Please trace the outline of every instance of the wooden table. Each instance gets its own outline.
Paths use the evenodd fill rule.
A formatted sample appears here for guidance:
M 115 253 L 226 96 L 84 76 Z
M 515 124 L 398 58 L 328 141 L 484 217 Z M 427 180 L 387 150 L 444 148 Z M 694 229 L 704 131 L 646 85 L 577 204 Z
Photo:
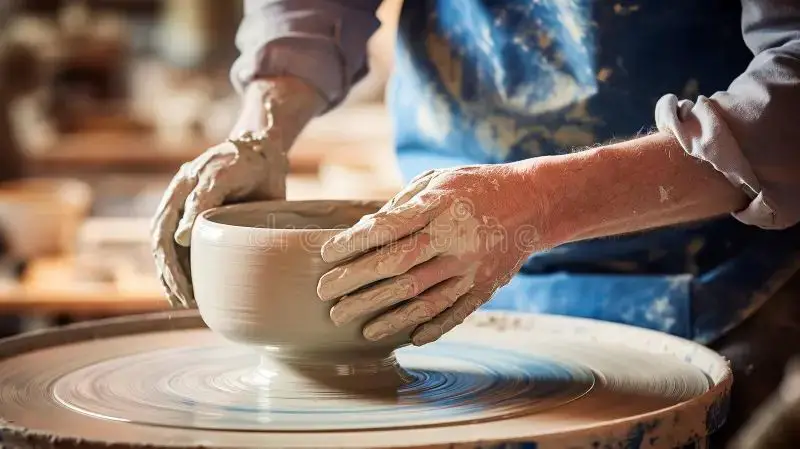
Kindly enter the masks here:
M 13 314 L 42 314 L 61 313 L 81 315 L 109 315 L 150 312 L 169 309 L 168 304 L 159 285 L 151 280 L 131 279 L 113 283 L 89 282 L 78 282 L 71 276 L 73 272 L 70 259 L 53 258 L 37 261 L 31 264 L 21 282 L 6 281 L 0 282 L 0 313 Z
M 32 172 L 41 175 L 59 175 L 125 173 L 157 173 L 174 174 L 182 164 L 193 159 L 217 142 L 201 139 L 174 144 L 161 143 L 153 136 L 130 132 L 94 132 L 61 136 L 56 146 L 31 156 L 29 163 Z M 391 123 L 384 106 L 367 104 L 339 109 L 312 121 L 297 140 L 289 155 L 290 171 L 294 173 L 315 173 L 325 156 L 331 154 L 356 160 L 378 156 L 390 162 L 394 159 L 391 147 Z

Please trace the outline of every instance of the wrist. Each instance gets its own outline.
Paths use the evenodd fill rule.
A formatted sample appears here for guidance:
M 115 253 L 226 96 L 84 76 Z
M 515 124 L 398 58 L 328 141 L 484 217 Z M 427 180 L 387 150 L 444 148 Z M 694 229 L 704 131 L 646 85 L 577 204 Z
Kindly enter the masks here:
M 242 96 L 242 107 L 236 123 L 231 132 L 231 137 L 235 138 L 245 132 L 259 133 L 270 127 L 274 133 L 279 133 L 284 149 L 288 149 L 308 122 L 323 111 L 326 106 L 326 100 L 312 87 L 296 77 L 276 77 L 254 80 L 247 85 Z
M 570 217 L 569 208 L 564 200 L 569 197 L 569 192 L 574 188 L 581 188 L 575 184 L 569 188 L 565 178 L 565 171 L 569 168 L 561 156 L 542 156 L 508 164 L 517 179 L 514 186 L 515 190 L 524 192 L 518 210 L 522 211 L 522 219 L 526 225 L 532 226 L 536 229 L 539 241 L 538 250 L 546 250 L 560 245 L 569 242 L 578 231 L 575 227 L 579 224 Z
M 547 248 L 586 239 L 635 231 L 624 224 L 641 214 L 646 215 L 649 211 L 639 210 L 637 197 L 640 190 L 635 181 L 638 177 L 635 173 L 636 167 L 630 164 L 642 162 L 641 153 L 626 143 L 622 143 L 573 153 L 535 158 L 521 162 L 527 188 L 538 207 L 534 211 L 539 217 L 531 217 L 543 231 L 541 237 Z

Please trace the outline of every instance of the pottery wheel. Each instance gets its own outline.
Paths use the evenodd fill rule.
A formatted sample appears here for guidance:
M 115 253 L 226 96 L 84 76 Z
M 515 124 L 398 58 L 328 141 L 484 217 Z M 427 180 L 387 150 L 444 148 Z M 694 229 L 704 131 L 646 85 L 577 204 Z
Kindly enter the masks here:
M 20 337 L 0 343 L 0 417 L 3 421 L 2 438 L 26 447 L 38 447 L 33 442 L 46 440 L 51 447 L 92 447 L 118 443 L 124 446 L 188 447 L 417 447 L 462 443 L 468 448 L 487 441 L 521 441 L 546 446 L 592 447 L 594 443 L 609 444 L 647 433 L 654 447 L 676 447 L 699 439 L 720 424 L 730 383 L 730 371 L 722 358 L 701 346 L 663 334 L 606 323 L 557 317 L 490 313 L 480 313 L 436 343 L 420 348 L 403 348 L 395 354 L 402 368 L 403 382 L 392 390 L 361 388 L 357 392 L 327 388 L 297 388 L 276 382 L 267 357 L 227 342 L 208 330 L 194 311 L 108 321 Z

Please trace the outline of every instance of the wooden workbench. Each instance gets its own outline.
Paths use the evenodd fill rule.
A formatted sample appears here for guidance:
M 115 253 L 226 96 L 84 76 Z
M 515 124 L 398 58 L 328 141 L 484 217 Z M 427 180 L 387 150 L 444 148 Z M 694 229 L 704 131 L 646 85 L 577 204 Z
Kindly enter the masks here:
M 72 275 L 74 272 L 70 258 L 61 259 L 55 258 L 33 262 L 20 282 L 6 280 L 0 283 L 0 314 L 66 314 L 89 315 L 111 315 L 133 313 L 140 313 L 164 310 L 169 308 L 159 284 L 152 279 L 119 279 L 115 282 L 89 282 L 76 280 Z
M 60 175 L 125 173 L 172 174 L 184 163 L 193 159 L 216 142 L 200 139 L 174 144 L 161 143 L 153 136 L 136 133 L 104 132 L 63 135 L 54 147 L 31 155 L 29 163 L 31 172 L 38 175 Z M 291 173 L 301 174 L 314 173 L 327 155 L 334 155 L 355 160 L 381 158 L 391 163 L 394 156 L 391 147 L 391 123 L 384 106 L 379 104 L 367 104 L 338 109 L 312 121 L 297 140 L 289 155 Z

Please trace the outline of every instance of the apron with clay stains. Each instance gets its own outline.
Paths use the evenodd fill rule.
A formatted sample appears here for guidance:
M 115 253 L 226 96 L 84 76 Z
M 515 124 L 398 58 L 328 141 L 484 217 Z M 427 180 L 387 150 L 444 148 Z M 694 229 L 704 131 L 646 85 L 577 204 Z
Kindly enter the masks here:
M 428 169 L 478 163 L 498 163 L 557 153 L 651 130 L 655 101 L 668 92 L 687 98 L 726 89 L 752 58 L 740 35 L 740 2 L 728 0 L 625 1 L 555 0 L 406 0 L 400 16 L 394 75 L 389 90 L 399 162 L 406 179 Z M 499 290 L 486 308 L 562 314 L 620 322 L 654 329 L 707 343 L 740 323 L 800 268 L 799 227 L 784 231 L 762 231 L 728 217 L 697 224 L 566 245 L 531 257 L 511 283 Z

